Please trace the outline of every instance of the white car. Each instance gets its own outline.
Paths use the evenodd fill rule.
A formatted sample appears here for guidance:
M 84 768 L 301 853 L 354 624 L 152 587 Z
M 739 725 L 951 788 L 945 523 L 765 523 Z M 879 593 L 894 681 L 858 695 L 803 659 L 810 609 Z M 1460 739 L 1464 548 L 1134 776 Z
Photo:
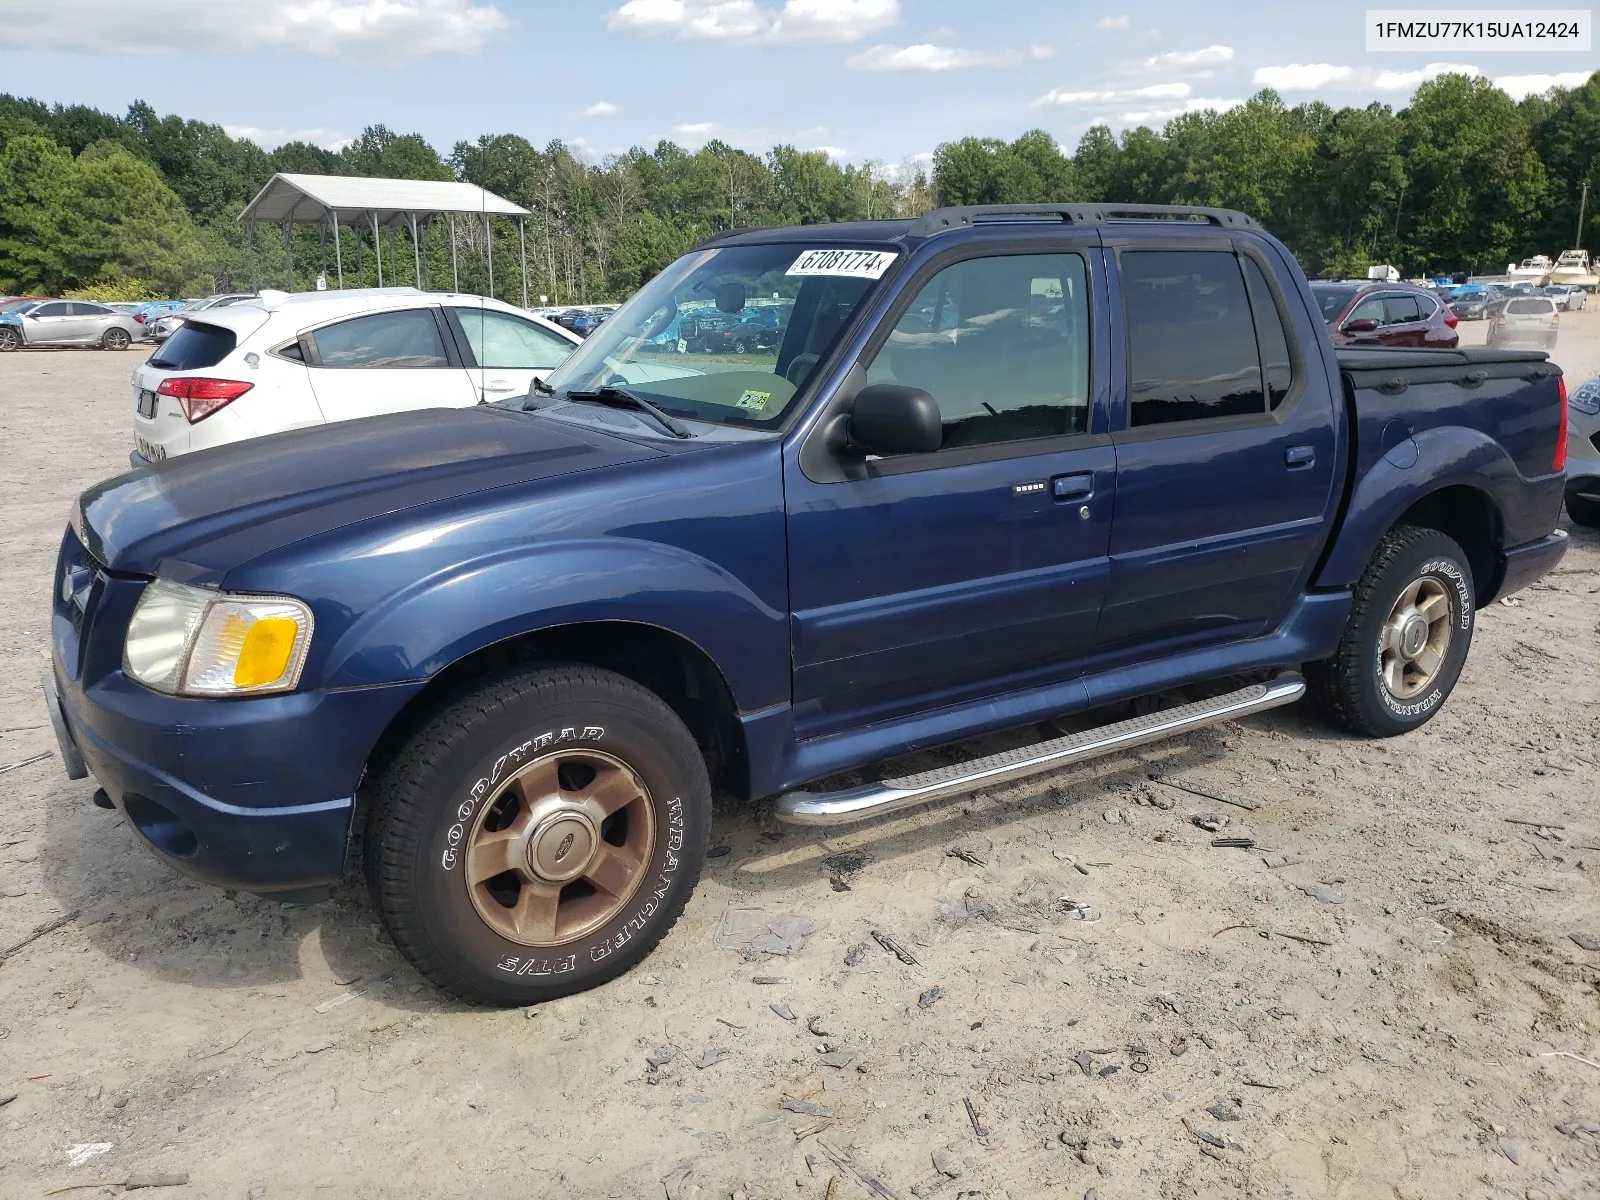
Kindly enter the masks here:
M 466 294 L 426 293 L 410 288 L 292 293 L 268 292 L 244 302 L 192 314 L 133 375 L 135 465 L 292 428 L 420 408 L 460 407 L 527 394 L 535 380 L 545 376 L 582 341 L 553 323 L 494 300 Z

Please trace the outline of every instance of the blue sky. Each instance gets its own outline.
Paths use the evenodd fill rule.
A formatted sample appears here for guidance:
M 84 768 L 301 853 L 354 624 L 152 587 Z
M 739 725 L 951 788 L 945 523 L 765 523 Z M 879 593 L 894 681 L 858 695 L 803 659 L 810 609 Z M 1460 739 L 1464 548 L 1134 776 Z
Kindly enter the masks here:
M 1476 70 L 1518 95 L 1580 80 L 1600 63 L 1592 53 L 1455 51 L 1370 53 L 1365 49 L 1364 5 L 1328 2 L 1297 6 L 1245 0 L 1224 7 L 1177 2 L 1103 3 L 925 0 L 606 0 L 562 4 L 504 0 L 160 0 L 151 6 L 120 0 L 15 0 L 0 23 L 0 89 L 50 102 L 85 103 L 116 112 L 143 98 L 160 110 L 217 123 L 269 146 L 295 136 L 333 146 L 374 122 L 425 136 L 444 153 L 457 139 L 510 131 L 541 145 L 559 137 L 590 158 L 667 138 L 692 147 L 714 137 L 757 151 L 783 141 L 852 161 L 897 162 L 967 134 L 1008 137 L 1042 127 L 1070 150 L 1090 124 L 1160 124 L 1176 112 L 1235 103 L 1270 83 L 1289 100 L 1403 105 L 1419 82 L 1442 69 Z

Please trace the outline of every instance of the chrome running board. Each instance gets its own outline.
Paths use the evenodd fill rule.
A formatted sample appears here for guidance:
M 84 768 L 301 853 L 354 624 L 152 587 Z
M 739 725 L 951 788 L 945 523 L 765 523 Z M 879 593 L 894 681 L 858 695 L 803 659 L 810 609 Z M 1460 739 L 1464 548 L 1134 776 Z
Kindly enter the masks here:
M 1292 703 L 1305 694 L 1305 682 L 1298 673 L 1284 673 L 1268 682 L 1256 684 L 1222 695 L 969 761 L 834 792 L 789 791 L 774 802 L 774 817 L 789 824 L 820 826 L 852 823 L 931 801 L 1007 783 L 1084 760 L 1131 748 L 1201 727 Z

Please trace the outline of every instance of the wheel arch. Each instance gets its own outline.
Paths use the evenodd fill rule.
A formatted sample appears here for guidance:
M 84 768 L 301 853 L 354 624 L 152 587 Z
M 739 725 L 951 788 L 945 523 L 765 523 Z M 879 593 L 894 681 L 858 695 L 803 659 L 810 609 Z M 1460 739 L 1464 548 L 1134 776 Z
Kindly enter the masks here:
M 1410 505 L 1391 526 L 1408 525 L 1434 529 L 1453 539 L 1461 548 L 1472 572 L 1475 601 L 1479 609 L 1492 602 L 1504 567 L 1499 554 L 1504 541 L 1504 519 L 1498 507 L 1486 491 L 1469 485 L 1453 484 L 1431 491 Z
M 511 636 L 467 652 L 436 673 L 400 710 L 382 732 L 367 759 L 365 778 L 374 778 L 429 719 L 474 683 L 516 668 L 555 663 L 580 663 L 616 672 L 659 696 L 681 718 L 705 756 L 711 781 L 743 800 L 750 796 L 748 751 L 732 690 L 718 665 L 702 647 L 683 635 L 660 626 L 624 620 L 599 620 L 557 625 Z

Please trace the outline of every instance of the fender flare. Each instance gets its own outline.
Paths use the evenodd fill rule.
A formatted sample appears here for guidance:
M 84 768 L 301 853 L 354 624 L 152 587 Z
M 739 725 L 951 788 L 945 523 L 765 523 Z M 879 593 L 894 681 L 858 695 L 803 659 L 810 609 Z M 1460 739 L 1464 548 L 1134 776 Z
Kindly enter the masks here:
M 342 631 L 322 662 L 316 687 L 356 687 L 429 678 L 476 651 L 519 636 L 574 624 L 614 621 L 661 628 L 699 647 L 723 674 L 738 709 L 745 712 L 788 701 L 788 614 L 765 604 L 745 584 L 719 566 L 682 549 L 658 543 L 608 537 L 524 546 L 462 562 L 389 595 Z M 783 681 L 782 693 L 773 694 L 775 679 Z
M 1465 486 L 1485 495 L 1496 515 L 1505 513 L 1507 493 L 1525 483 L 1508 453 L 1499 443 L 1481 432 L 1459 426 L 1444 426 L 1421 432 L 1395 445 L 1369 468 L 1355 487 L 1347 510 L 1313 585 L 1320 588 L 1352 587 L 1359 579 L 1380 540 L 1408 509 L 1430 494 L 1451 486 Z M 1493 549 L 1500 550 L 1498 528 L 1491 533 Z

